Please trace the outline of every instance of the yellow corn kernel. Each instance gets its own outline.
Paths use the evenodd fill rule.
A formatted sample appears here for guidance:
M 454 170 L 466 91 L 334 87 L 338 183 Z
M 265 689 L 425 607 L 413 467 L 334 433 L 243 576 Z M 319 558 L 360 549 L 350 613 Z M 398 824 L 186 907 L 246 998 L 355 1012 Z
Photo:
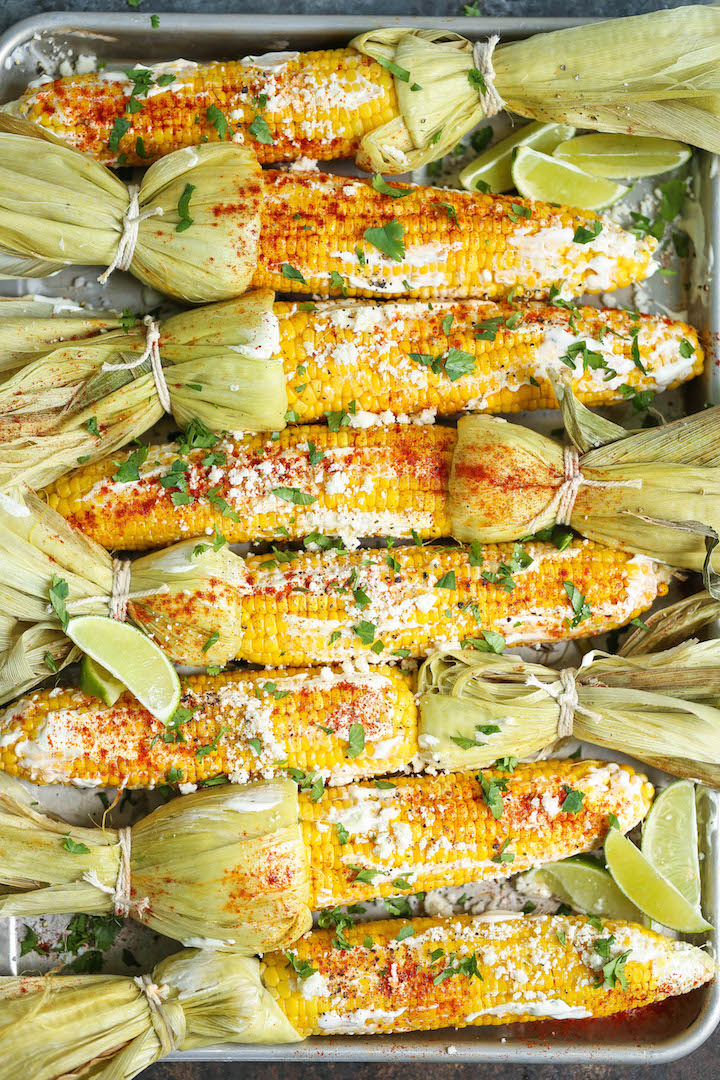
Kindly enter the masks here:
M 436 297 L 506 297 L 512 290 L 514 298 L 547 296 L 553 286 L 561 285 L 569 296 L 620 288 L 645 277 L 657 240 L 626 233 L 612 222 L 604 222 L 597 240 L 580 244 L 572 240 L 578 228 L 591 226 L 599 220 L 590 212 L 502 196 L 423 187 L 410 188 L 407 197 L 393 199 L 376 191 L 370 182 L 340 176 L 266 171 L 258 265 L 252 284 L 282 291 L 390 298 L 403 294 L 428 299 Z M 519 207 L 529 216 L 518 216 Z
M 654 792 L 646 777 L 625 766 L 594 761 L 550 761 L 519 765 L 512 774 L 493 769 L 482 772 L 483 783 L 474 775 L 460 773 L 425 777 L 398 777 L 380 787 L 369 782 L 328 789 L 319 801 L 301 794 L 300 822 L 311 865 L 311 907 L 332 907 L 370 899 L 488 879 L 501 879 L 542 864 L 594 849 L 604 840 L 611 814 L 615 814 L 623 833 L 634 827 L 647 814 Z M 584 792 L 579 812 L 562 812 L 567 790 Z
M 699 948 L 663 936 L 637 924 L 603 919 L 600 930 L 585 916 L 482 916 L 444 919 L 422 918 L 363 923 L 344 931 L 349 948 L 333 948 L 333 930 L 313 930 L 288 952 L 265 953 L 261 967 L 263 982 L 300 1035 L 392 1033 L 491 1024 L 600 1017 L 639 1008 L 703 985 L 715 976 L 714 961 Z M 320 975 L 305 991 L 295 968 L 306 966 Z M 617 963 L 604 975 L 606 960 L 594 947 L 598 940 L 606 940 L 602 952 Z
M 363 136 L 398 115 L 393 75 L 376 62 L 349 48 L 305 53 L 288 59 L 277 71 L 240 62 L 209 63 L 184 72 L 181 61 L 175 78 L 161 89 L 160 77 L 154 78 L 148 95 L 126 78 L 111 79 L 94 73 L 64 77 L 27 90 L 16 106 L 20 116 L 47 129 L 76 148 L 109 165 L 126 164 L 146 165 L 150 161 L 187 146 L 240 135 L 263 163 L 305 157 L 320 160 L 354 156 Z M 113 134 L 118 119 L 129 124 L 119 140 Z M 138 111 L 127 112 L 133 92 Z
M 310 774 L 320 770 L 332 781 L 346 782 L 353 777 L 371 776 L 405 767 L 417 751 L 417 714 L 408 678 L 394 669 L 382 667 L 370 673 L 332 671 L 230 672 L 215 676 L 189 676 L 180 705 L 192 715 L 181 726 L 182 741 L 164 741 L 169 730 L 127 692 L 111 707 L 75 689 L 35 692 L 0 716 L 0 767 L 6 772 L 37 783 L 89 781 L 104 786 L 147 788 L 166 783 L 197 784 L 224 773 L 237 781 L 275 774 L 286 775 L 286 767 Z M 360 754 L 349 756 L 349 729 L 356 722 L 362 724 L 366 743 Z M 39 765 L 28 747 L 42 738 L 42 760 Z
M 230 543 L 300 539 L 314 532 L 347 537 L 410 536 L 413 529 L 425 539 L 451 535 L 451 523 L 446 511 L 450 465 L 457 436 L 453 429 L 433 426 L 378 427 L 365 430 L 343 428 L 334 433 L 324 426 L 286 428 L 275 440 L 264 434 L 225 439 L 217 446 L 227 459 L 223 468 L 203 464 L 208 450 L 195 450 L 179 456 L 175 444 L 150 447 L 146 462 L 138 467 L 139 481 L 121 484 L 112 478 L 123 455 L 92 464 L 56 482 L 47 493 L 49 504 L 90 537 L 109 549 L 147 549 L 194 537 L 204 538 L 218 529 Z M 182 475 L 192 502 L 176 506 L 171 499 L 176 488 L 165 488 L 160 481 L 178 459 L 188 466 Z M 237 521 L 224 515 L 218 504 L 218 497 L 234 511 Z
M 238 656 L 266 666 L 341 661 L 362 656 L 372 661 L 407 655 L 422 656 L 432 647 L 481 636 L 483 630 L 500 633 L 509 645 L 558 640 L 597 634 L 625 624 L 665 593 L 673 571 L 649 559 L 585 541 L 576 541 L 563 551 L 548 543 L 489 545 L 481 548 L 403 547 L 389 552 L 373 550 L 315 555 L 300 552 L 294 560 L 274 566 L 267 556 L 246 557 L 247 576 L 242 595 L 242 636 Z M 590 606 L 590 616 L 578 621 L 564 584 L 572 583 Z
M 578 356 L 571 374 L 574 393 L 584 404 L 596 406 L 617 403 L 635 392 L 671 388 L 702 372 L 704 355 L 696 331 L 685 323 L 650 315 L 635 316 L 621 309 L 567 308 L 530 301 L 520 305 L 471 299 L 467 301 L 434 301 L 431 307 L 409 301 L 319 302 L 311 312 L 296 303 L 276 303 L 290 410 L 302 424 L 322 419 L 325 414 L 355 408 L 372 413 L 417 414 L 429 408 L 442 417 L 469 407 L 476 411 L 508 414 L 530 409 L 556 408 L 555 396 L 547 376 L 549 364 L 558 361 L 573 341 L 586 341 L 591 352 L 601 348 L 605 365 L 593 369 Z M 430 362 L 431 358 L 447 358 L 452 347 L 469 355 L 473 368 L 462 375 Z M 631 330 L 638 327 L 637 346 L 643 370 L 633 362 Z M 680 351 L 683 340 L 689 342 L 693 354 L 686 359 Z

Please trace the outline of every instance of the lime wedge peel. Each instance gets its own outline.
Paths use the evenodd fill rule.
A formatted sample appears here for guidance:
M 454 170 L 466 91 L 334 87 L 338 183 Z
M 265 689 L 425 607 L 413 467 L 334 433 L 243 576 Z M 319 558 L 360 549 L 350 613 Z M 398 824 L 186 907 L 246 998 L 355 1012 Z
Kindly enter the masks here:
M 712 928 L 695 907 L 665 878 L 653 866 L 637 847 L 614 827 L 607 835 L 604 848 L 607 866 L 615 882 L 628 899 L 644 914 L 655 922 L 674 930 L 686 933 L 702 933 Z
M 101 700 L 108 706 L 112 706 L 127 688 L 108 671 L 86 654 L 82 660 L 80 672 L 80 687 L 84 692 Z
M 512 163 L 512 177 L 515 186 L 522 197 L 559 204 L 574 206 L 590 210 L 597 210 L 612 205 L 628 191 L 626 186 L 586 173 L 575 165 L 526 146 L 522 146 L 517 150 Z
M 545 887 L 555 896 L 578 912 L 602 917 L 637 922 L 642 920 L 641 912 L 620 890 L 608 872 L 595 861 L 586 857 L 579 856 L 546 864 L 523 875 L 523 883 L 530 887 L 534 884 Z
M 604 134 L 598 133 L 571 138 L 558 144 L 552 151 L 553 156 L 577 167 L 589 174 L 612 180 L 655 176 L 672 170 L 686 163 L 691 155 L 691 148 L 687 144 L 662 138 L 617 134 Z
M 696 910 L 700 910 L 701 890 L 695 786 L 690 780 L 681 780 L 668 785 L 655 800 L 643 824 L 641 850 L 643 854 L 656 870 L 676 888 Z
M 485 151 L 463 168 L 459 175 L 460 182 L 468 191 L 476 191 L 478 181 L 488 185 L 490 192 L 503 192 L 513 188 L 512 165 L 513 154 L 518 146 L 529 146 L 550 154 L 558 144 L 570 140 L 576 129 L 565 124 L 533 122 L 523 126 Z
M 135 627 L 101 615 L 72 617 L 66 631 L 72 641 L 87 655 L 127 688 L 147 710 L 164 723 L 168 722 L 177 708 L 181 692 L 179 677 L 175 669 L 158 645 Z

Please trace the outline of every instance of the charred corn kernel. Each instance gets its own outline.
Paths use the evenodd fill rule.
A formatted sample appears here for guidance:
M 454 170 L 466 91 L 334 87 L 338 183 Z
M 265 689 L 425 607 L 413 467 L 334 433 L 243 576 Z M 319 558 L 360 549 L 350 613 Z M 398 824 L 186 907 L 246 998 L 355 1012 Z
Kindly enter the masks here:
M 665 937 L 639 925 L 604 919 L 599 929 L 585 917 L 497 914 L 470 917 L 401 919 L 364 923 L 344 930 L 348 948 L 333 947 L 334 930 L 313 930 L 287 952 L 266 953 L 261 964 L 263 982 L 300 1035 L 365 1034 L 519 1022 L 599 1017 L 638 1008 L 691 990 L 714 978 L 715 964 L 700 948 Z
M 641 555 L 634 556 L 587 541 L 576 541 L 563 551 L 548 543 L 489 545 L 482 548 L 403 547 L 391 551 L 365 550 L 348 553 L 299 554 L 292 561 L 279 563 L 264 556 L 246 557 L 247 576 L 243 588 L 241 658 L 268 666 L 338 661 L 362 657 L 374 662 L 396 656 L 422 656 L 432 647 L 482 636 L 482 631 L 499 632 L 509 645 L 572 638 L 604 632 L 628 622 L 666 592 L 673 571 Z M 572 582 L 576 611 L 564 587 Z M 586 606 L 580 611 L 577 590 Z
M 229 542 L 300 539 L 315 532 L 341 535 L 346 539 L 369 536 L 410 536 L 413 529 L 425 539 L 451 535 L 451 523 L 446 511 L 449 473 L 457 434 L 453 429 L 431 426 L 382 427 L 365 430 L 343 428 L 335 433 L 324 425 L 288 428 L 275 439 L 263 434 L 221 441 L 210 457 L 204 448 L 178 457 L 176 444 L 150 448 L 137 480 L 126 484 L 112 479 L 121 458 L 104 459 L 58 481 L 48 494 L 50 504 L 92 538 L 109 548 L 132 549 L 159 547 L 178 540 L 220 531 Z M 177 487 L 166 487 L 167 477 L 180 479 L 191 502 L 175 506 L 173 500 Z M 237 520 L 224 516 L 218 502 L 229 505 Z M 277 565 L 278 555 L 271 555 L 265 565 Z M 218 453 L 224 456 L 225 465 L 217 467 Z M 186 467 L 178 473 L 177 462 Z
M 586 342 L 594 367 L 580 355 L 570 359 L 574 394 L 587 405 L 612 404 L 641 391 L 657 391 L 676 386 L 703 371 L 703 353 L 696 331 L 686 324 L 651 315 L 635 316 L 623 310 L 582 307 L 575 310 L 530 301 L 518 306 L 503 302 L 471 301 L 433 301 L 432 308 L 417 302 L 322 301 L 309 310 L 297 303 L 278 303 L 274 306 L 280 322 L 280 342 L 286 373 L 290 416 L 304 424 L 352 407 L 370 413 L 415 414 L 430 409 L 443 416 L 465 408 L 493 413 L 513 413 L 528 409 L 557 407 L 548 375 L 573 343 Z M 638 328 L 637 345 L 643 370 L 633 361 L 631 330 Z M 460 363 L 446 365 L 452 349 L 468 354 Z
M 253 284 L 287 292 L 388 298 L 402 294 L 424 298 L 443 297 L 545 297 L 553 286 L 562 286 L 565 296 L 618 288 L 646 277 L 657 240 L 628 233 L 610 221 L 602 222 L 591 212 L 502 196 L 423 187 L 405 187 L 409 195 L 396 199 L 375 190 L 370 181 L 325 174 L 266 172 L 258 262 Z
M 37 783 L 79 783 L 146 788 L 170 782 L 195 785 L 224 773 L 237 782 L 261 776 L 285 775 L 288 768 L 311 774 L 321 770 L 330 783 L 346 782 L 353 777 L 371 776 L 405 767 L 417 751 L 417 713 L 408 679 L 395 669 L 381 667 L 371 673 L 331 671 L 234 672 L 212 677 L 201 675 L 188 677 L 180 704 L 188 717 L 181 726 L 182 741 L 175 741 L 173 731 L 154 718 L 127 692 L 111 707 L 77 690 L 34 692 L 0 716 L 0 766 L 4 771 Z M 350 727 L 362 724 L 364 748 L 350 747 Z
M 311 864 L 311 907 L 330 907 L 409 891 L 414 892 L 479 880 L 504 878 L 541 864 L 595 848 L 604 840 L 610 814 L 616 814 L 623 832 L 635 826 L 648 812 L 654 791 L 646 777 L 616 763 L 547 761 L 517 766 L 513 774 L 489 769 L 482 774 L 483 785 L 476 776 L 461 773 L 428 777 L 398 777 L 380 787 L 368 782 L 328 790 L 318 802 L 301 795 L 301 825 Z M 578 813 L 561 810 L 569 789 L 584 793 Z
M 30 88 L 14 106 L 15 113 L 47 129 L 76 148 L 109 165 L 142 164 L 176 150 L 210 140 L 234 138 L 252 147 L 261 162 L 281 161 L 304 157 L 320 160 L 354 156 L 363 135 L 392 120 L 398 114 L 393 75 L 376 62 L 349 48 L 291 55 L 268 68 L 243 61 L 197 65 L 184 61 L 147 68 L 135 67 L 136 79 L 129 79 L 124 72 L 68 76 Z

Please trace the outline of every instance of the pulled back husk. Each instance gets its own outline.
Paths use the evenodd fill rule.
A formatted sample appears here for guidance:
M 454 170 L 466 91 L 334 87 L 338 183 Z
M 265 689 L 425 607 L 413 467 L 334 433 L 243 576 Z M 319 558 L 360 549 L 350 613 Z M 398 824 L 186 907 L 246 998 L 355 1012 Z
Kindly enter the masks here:
M 31 492 L 18 490 L 0 498 L 0 611 L 18 624 L 10 636 L 16 644 L 0 655 L 0 702 L 7 702 L 29 683 L 29 667 L 19 672 L 14 649 L 21 634 L 25 649 L 50 634 L 48 648 L 58 666 L 69 659 L 73 646 L 62 634 L 61 619 L 50 603 L 50 589 L 59 581 L 67 585 L 66 615 L 109 614 L 113 585 L 113 559 L 105 550 L 81 534 Z M 132 561 L 128 619 L 149 635 L 178 663 L 223 664 L 237 654 L 241 601 L 238 587 L 245 579 L 244 563 L 225 546 L 214 552 L 211 546 L 195 555 L 196 542 L 189 540 Z M 217 630 L 219 639 L 204 652 L 203 646 Z
M 170 801 L 133 826 L 131 834 L 131 916 L 160 933 L 189 945 L 251 952 L 288 946 L 312 926 L 309 898 L 309 867 L 299 825 L 297 785 L 290 780 L 277 779 L 238 786 L 213 787 Z M 0 897 L 0 916 L 81 912 L 94 915 L 125 914 L 125 909 L 113 897 L 123 856 L 117 831 L 109 828 L 77 828 L 38 812 L 31 804 L 31 796 L 20 783 L 0 773 L 0 882 L 22 891 Z M 90 849 L 86 855 L 67 850 L 65 838 L 69 835 L 74 842 Z
M 564 390 L 563 414 L 568 432 L 582 452 L 578 464 L 584 478 L 610 486 L 580 485 L 568 524 L 588 538 L 639 553 L 677 567 L 702 570 L 706 560 L 705 534 L 701 528 L 681 528 L 678 524 L 700 522 L 714 531 L 720 527 L 720 405 L 661 427 L 631 433 L 598 417 L 574 400 L 573 407 L 592 420 L 595 449 L 588 449 L 588 442 L 570 422 L 567 412 L 572 393 Z M 458 421 L 458 437 L 449 484 L 449 508 L 455 538 L 492 543 L 517 539 L 553 526 L 557 520 L 556 498 L 564 481 L 564 450 L 558 443 L 531 430 L 489 417 L 472 415 Z M 607 444 L 598 446 L 600 425 L 605 425 Z
M 141 281 L 165 293 L 196 304 L 239 296 L 250 285 L 256 262 L 263 186 L 260 168 L 252 152 L 231 142 L 205 144 L 180 150 L 154 163 L 143 175 L 139 195 L 139 211 L 163 211 L 141 220 L 130 272 Z M 36 126 L 0 113 L 0 278 L 45 277 L 69 265 L 87 264 L 110 266 L 117 252 L 130 199 L 127 186 L 109 170 Z M 193 224 L 178 233 L 179 202 L 188 184 L 193 185 L 188 211 Z
M 0 492 L 20 482 L 39 489 L 83 463 L 101 459 L 144 433 L 164 415 L 149 357 L 136 367 L 108 371 L 105 367 L 132 364 L 146 354 L 146 328 L 140 320 L 125 333 L 116 314 L 103 318 L 81 310 L 56 318 L 53 305 L 26 299 L 0 302 Z M 283 429 L 287 407 L 286 381 L 279 349 L 279 327 L 273 311 L 274 293 L 259 289 L 240 298 L 182 313 L 160 323 L 159 350 L 173 415 L 183 429 L 196 419 L 212 432 Z
M 299 1041 L 301 1037 L 263 985 L 258 960 L 234 954 L 192 949 L 180 952 L 160 962 L 145 979 L 109 975 L 27 976 L 0 978 L 0 1052 L 5 1080 L 130 1080 L 174 1049 L 185 1050 L 226 1042 L 274 1044 Z
M 578 700 L 572 723 L 573 736 L 618 751 L 682 777 L 689 777 L 720 789 L 720 641 L 690 642 L 658 653 L 621 657 L 595 651 L 588 654 L 574 674 Z M 523 759 L 544 750 L 557 741 L 561 707 L 555 697 L 563 691 L 559 672 L 543 665 L 526 663 L 518 658 L 477 653 L 471 650 L 447 650 L 426 659 L 419 675 L 421 758 L 425 764 L 449 770 L 485 768 L 507 755 Z M 478 726 L 499 727 L 498 732 L 482 733 Z M 478 742 L 466 749 L 453 740 Z
M 618 651 L 618 655 L 628 657 L 661 651 L 678 645 L 720 620 L 720 601 L 714 598 L 706 591 L 701 591 L 644 617 L 644 627 L 640 627 L 627 636 Z
M 693 6 L 600 22 L 552 32 L 498 45 L 492 56 L 493 84 L 508 110 L 536 120 L 565 122 L 578 127 L 676 139 L 720 153 L 720 10 L 717 5 Z M 372 171 L 396 173 L 415 169 L 447 153 L 484 115 L 482 81 L 468 73 L 477 69 L 472 44 L 460 35 L 448 31 L 399 28 L 372 30 L 353 39 L 352 46 L 374 59 L 391 61 L 410 75 L 394 78 L 400 115 L 363 138 L 357 162 Z

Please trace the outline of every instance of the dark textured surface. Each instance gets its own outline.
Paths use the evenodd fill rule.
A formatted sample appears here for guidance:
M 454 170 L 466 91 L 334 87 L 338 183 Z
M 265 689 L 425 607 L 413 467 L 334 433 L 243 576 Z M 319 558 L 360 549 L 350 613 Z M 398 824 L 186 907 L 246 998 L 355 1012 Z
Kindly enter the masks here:
M 244 13 L 256 11 L 277 14 L 378 14 L 429 15 L 441 16 L 463 14 L 463 0 L 395 0 L 355 0 L 345 3 L 340 0 L 251 0 L 247 3 L 237 0 L 144 0 L 138 8 L 130 9 L 120 0 L 75 0 L 66 4 L 43 0 L 0 0 L 0 29 L 5 29 L 20 19 L 41 13 L 63 10 L 116 12 L 130 10 L 141 13 L 181 11 L 185 12 Z M 674 0 L 635 0 L 631 4 L 618 0 L 593 0 L 589 3 L 568 3 L 563 0 L 479 0 L 480 14 L 487 16 L 613 16 L 640 13 L 657 9 L 679 6 Z
M 431 1080 L 431 1075 L 441 1080 L 615 1080 L 703 1080 L 720 1078 L 720 1030 L 698 1051 L 686 1059 L 663 1066 L 635 1067 L 574 1066 L 448 1065 L 407 1066 L 338 1064 L 313 1066 L 258 1063 L 212 1064 L 193 1063 L 155 1066 L 143 1074 L 144 1080 L 309 1080 L 326 1080 L 330 1072 L 334 1080 Z M 145 0 L 137 9 L 129 9 L 119 0 L 77 0 L 64 4 L 35 0 L 0 0 L 0 32 L 25 17 L 61 10 L 149 13 L 174 11 L 223 14 L 255 11 L 276 14 L 353 14 L 456 15 L 462 13 L 463 1 L 447 3 L 443 0 L 358 0 L 345 4 L 338 0 L 252 0 L 247 4 L 234 0 Z M 611 17 L 679 6 L 674 0 L 637 0 L 629 4 L 620 0 L 594 0 L 589 4 L 570 4 L 560 0 L 479 0 L 480 14 L 486 16 L 590 16 Z

